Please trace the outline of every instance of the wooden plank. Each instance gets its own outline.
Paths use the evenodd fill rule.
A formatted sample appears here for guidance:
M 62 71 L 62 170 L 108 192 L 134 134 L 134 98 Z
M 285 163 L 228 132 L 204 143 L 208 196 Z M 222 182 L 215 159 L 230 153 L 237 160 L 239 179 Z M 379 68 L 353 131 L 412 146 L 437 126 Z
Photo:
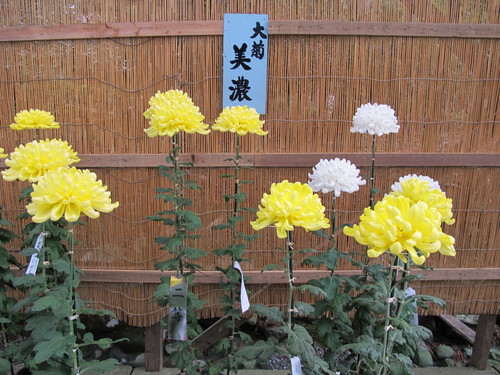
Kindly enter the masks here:
M 200 335 L 193 339 L 191 345 L 199 350 L 203 352 L 215 344 L 224 337 L 227 337 L 230 332 L 229 328 L 224 324 L 232 318 L 228 315 L 225 315 L 209 327 L 203 331 Z M 238 328 L 249 319 L 247 318 L 235 319 L 235 327 Z
M 163 368 L 163 348 L 164 332 L 160 322 L 156 324 L 145 328 L 145 370 L 150 372 L 157 371 L 161 371 Z
M 377 167 L 500 167 L 500 154 L 444 153 L 377 153 L 375 163 Z M 371 162 L 371 154 L 359 153 L 298 153 L 264 154 L 257 153 L 253 154 L 242 154 L 243 159 L 239 162 L 242 166 L 265 167 L 307 167 L 312 168 L 320 159 L 343 158 L 349 160 L 358 167 L 369 167 Z M 81 161 L 74 165 L 80 168 L 111 168 L 115 167 L 126 168 L 155 167 L 166 164 L 166 154 L 80 154 Z M 227 160 L 235 155 L 227 153 L 215 153 L 211 154 L 181 154 L 180 161 L 193 163 L 193 167 L 227 167 L 232 166 L 232 162 Z M 6 168 L 4 159 L 0 159 L 0 168 Z
M 116 38 L 129 37 L 149 37 L 174 36 L 223 35 L 223 26 L 222 21 L 168 21 L 166 22 L 142 22 L 120 23 L 90 24 L 61 25 L 51 26 L 16 26 L 0 27 L 0 41 L 20 41 L 80 39 Z
M 469 38 L 500 38 L 500 24 L 455 24 L 408 22 L 362 22 L 319 20 L 269 20 L 269 35 L 323 35 L 346 36 L 381 36 L 404 37 L 446 37 Z M 223 34 L 223 20 L 207 20 L 205 21 L 181 21 L 84 24 L 44 26 L 8 26 L 0 27 L 0 41 L 8 42 L 19 41 L 63 40 L 134 37 L 196 36 Z
M 444 314 L 439 316 L 453 331 L 462 337 L 471 344 L 474 344 L 475 339 L 476 335 L 475 331 L 455 317 L 454 315 Z
M 90 282 L 129 283 L 146 283 L 159 284 L 161 277 L 175 275 L 175 271 L 141 270 L 101 269 L 82 269 L 82 281 Z M 444 269 L 424 270 L 413 270 L 412 273 L 417 274 L 422 274 L 426 281 L 437 281 L 444 280 L 448 281 L 461 280 L 500 280 L 500 268 L 466 268 L 462 269 L 450 268 L 442 268 Z M 285 284 L 289 282 L 284 271 L 267 271 L 263 273 L 259 271 L 245 271 L 245 276 L 250 277 L 246 284 Z M 295 270 L 294 275 L 297 284 L 303 284 L 313 279 L 318 279 L 330 275 L 329 271 L 323 270 Z M 198 284 L 218 284 L 225 281 L 223 274 L 218 271 L 204 271 L 195 274 L 195 282 Z M 337 274 L 343 276 L 356 275 L 361 273 L 357 270 L 338 270 Z
M 449 37 L 472 38 L 500 38 L 500 25 L 494 24 L 454 24 L 432 23 L 410 22 L 357 22 L 345 21 L 311 20 L 304 21 L 292 20 L 281 20 L 277 21 L 269 21 L 269 34 L 302 35 L 335 35 L 368 36 L 391 36 L 414 37 Z
M 479 319 L 471 359 L 471 363 L 480 370 L 485 370 L 487 366 L 487 363 L 492 343 L 493 335 L 496 322 L 496 315 L 490 314 L 480 314 Z
M 376 153 L 375 165 L 378 167 L 479 167 L 500 167 L 500 154 L 481 154 L 463 153 L 459 154 L 427 153 Z M 255 167 L 312 167 L 321 159 L 330 159 L 335 157 L 348 159 L 358 167 L 366 167 L 371 165 L 371 154 L 351 153 L 339 153 L 333 154 L 329 153 L 289 154 L 283 153 L 281 154 L 254 154 Z

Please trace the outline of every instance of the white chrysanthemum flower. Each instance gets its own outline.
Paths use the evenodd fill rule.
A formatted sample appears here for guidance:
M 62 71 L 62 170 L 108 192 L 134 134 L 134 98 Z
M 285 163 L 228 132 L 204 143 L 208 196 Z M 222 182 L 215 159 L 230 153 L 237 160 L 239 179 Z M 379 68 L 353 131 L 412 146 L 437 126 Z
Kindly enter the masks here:
M 367 133 L 371 135 L 376 135 L 380 136 L 386 134 L 399 132 L 399 126 L 397 123 L 397 119 L 395 115 L 395 111 L 389 106 L 384 104 L 380 105 L 376 103 L 373 104 L 367 103 L 358 108 L 353 118 L 353 127 L 351 127 L 351 133 Z
M 359 169 L 348 160 L 336 158 L 332 160 L 321 159 L 319 163 L 313 168 L 313 173 L 308 175 L 311 180 L 307 183 L 315 192 L 320 191 L 323 193 L 327 193 L 333 191 L 336 197 L 340 196 L 341 192 L 345 192 L 352 193 L 359 190 L 359 185 L 365 185 L 366 181 L 359 176 Z
M 440 183 L 427 176 L 413 174 L 409 174 L 407 175 L 399 178 L 399 182 L 395 182 L 391 187 L 392 192 L 402 192 L 403 190 L 401 186 L 401 183 L 406 180 L 413 178 L 417 178 L 421 181 L 426 181 L 431 189 L 431 190 L 435 190 L 437 189 L 441 191 L 441 189 L 439 184 Z

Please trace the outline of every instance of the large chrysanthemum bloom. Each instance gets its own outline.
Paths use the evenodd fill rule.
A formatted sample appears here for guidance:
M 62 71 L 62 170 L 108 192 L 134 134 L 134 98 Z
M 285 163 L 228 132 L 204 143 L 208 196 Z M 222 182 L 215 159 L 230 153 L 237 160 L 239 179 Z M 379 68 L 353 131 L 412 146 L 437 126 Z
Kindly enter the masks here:
M 14 130 L 39 129 L 51 129 L 60 128 L 59 123 L 55 122 L 54 116 L 49 112 L 41 110 L 35 109 L 24 110 L 16 114 L 14 119 L 14 123 L 10 124 L 10 128 Z
M 259 135 L 265 135 L 269 132 L 263 130 L 262 128 L 265 122 L 259 119 L 260 116 L 254 108 L 249 108 L 246 106 L 233 106 L 231 107 L 226 107 L 219 116 L 212 127 L 213 130 L 217 130 L 223 132 L 229 131 L 241 135 L 246 135 L 247 133 L 251 133 Z
M 396 133 L 400 130 L 398 125 L 394 110 L 389 105 L 380 105 L 376 103 L 373 104 L 367 103 L 358 108 L 353 118 L 353 127 L 350 129 L 352 133 L 367 133 L 371 135 L 376 135 L 380 136 L 391 133 Z
M 32 220 L 37 223 L 43 222 L 49 219 L 55 221 L 63 217 L 70 222 L 74 222 L 78 220 L 82 214 L 94 219 L 99 217 L 99 212 L 103 212 L 108 213 L 119 206 L 118 202 L 112 203 L 110 196 L 111 194 L 94 173 L 87 170 L 80 170 L 74 167 L 69 168 L 60 168 L 54 171 L 49 172 L 40 178 L 37 184 L 33 184 L 33 191 L 31 194 L 32 201 L 27 206 L 28 213 L 34 216 Z
M 323 193 L 327 193 L 333 191 L 336 197 L 340 196 L 341 192 L 345 192 L 352 193 L 359 190 L 359 185 L 365 185 L 366 181 L 359 176 L 359 169 L 348 160 L 336 158 L 329 160 L 321 159 L 313 169 L 313 173 L 308 175 L 310 180 L 307 184 L 316 192 L 320 191 Z
M 368 246 L 367 256 L 372 257 L 377 257 L 384 253 L 389 251 L 406 262 L 406 253 L 409 254 L 414 263 L 421 265 L 430 254 L 438 252 L 453 257 L 456 253 L 454 247 L 454 238 L 442 232 L 441 225 L 441 216 L 437 211 L 421 201 L 414 203 L 408 198 L 402 196 L 386 195 L 383 200 L 378 202 L 373 209 L 366 208 L 360 218 L 360 223 L 351 227 L 344 227 L 343 231 L 348 236 L 354 237 L 360 244 Z
M 254 230 L 259 230 L 274 224 L 277 230 L 277 237 L 286 239 L 287 231 L 292 231 L 295 226 L 302 227 L 309 231 L 314 231 L 330 227 L 329 221 L 324 214 L 325 209 L 318 195 L 313 193 L 312 189 L 307 185 L 299 182 L 291 183 L 285 180 L 280 183 L 272 183 L 269 194 L 264 193 L 261 203 L 257 212 L 257 220 L 250 222 Z
M 0 147 L 0 158 L 7 158 L 8 156 L 8 154 L 5 154 L 5 150 L 4 149 Z
M 80 161 L 77 154 L 67 142 L 59 139 L 48 140 L 42 141 L 33 141 L 24 145 L 19 146 L 11 153 L 9 158 L 5 160 L 5 164 L 11 168 L 2 172 L 3 179 L 9 181 L 19 180 L 21 181 L 28 180 L 31 182 L 35 182 L 48 171 L 57 169 L 60 167 L 66 167 L 72 164 Z
M 144 117 L 150 121 L 150 127 L 144 130 L 149 137 L 162 136 L 167 135 L 171 137 L 175 134 L 179 132 L 207 134 L 210 132 L 208 125 L 203 123 L 204 117 L 188 95 L 180 90 L 170 90 L 164 93 L 158 92 L 149 100 L 149 109 L 144 112 Z
M 452 208 L 452 199 L 446 197 L 446 195 L 440 188 L 439 183 L 429 177 L 425 176 L 407 175 L 399 179 L 399 181 L 392 185 L 392 194 L 398 196 L 403 196 L 409 198 L 413 204 L 414 203 L 421 201 L 425 202 L 428 206 L 437 210 L 441 216 L 441 221 L 450 225 L 454 223 Z

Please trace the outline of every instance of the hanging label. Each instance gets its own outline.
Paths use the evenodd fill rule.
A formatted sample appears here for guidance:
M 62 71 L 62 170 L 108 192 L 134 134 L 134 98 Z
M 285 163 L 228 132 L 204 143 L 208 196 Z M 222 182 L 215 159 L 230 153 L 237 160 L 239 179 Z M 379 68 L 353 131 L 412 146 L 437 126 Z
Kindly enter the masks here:
M 26 271 L 26 275 L 35 275 L 39 263 L 39 259 L 37 256 L 37 254 L 33 254 L 30 259 L 30 261 Z
M 234 106 L 247 106 L 253 108 L 260 114 L 266 114 L 267 71 L 268 59 L 268 14 L 224 14 L 223 54 L 223 108 Z
M 233 265 L 241 274 L 241 279 L 240 298 L 241 308 L 243 313 L 250 309 L 250 304 L 247 293 L 244 283 L 244 277 L 243 272 L 239 263 L 239 262 L 235 261 Z
M 291 367 L 292 375 L 302 375 L 302 368 L 300 358 L 297 356 L 291 358 Z
M 39 262 L 38 254 L 33 254 L 30 259 L 30 261 L 25 274 L 28 275 L 35 275 L 36 273 Z M 43 232 L 38 235 L 33 248 L 39 252 L 42 248 L 44 244 L 44 239 L 47 233 Z
M 169 306 L 168 325 L 168 339 L 173 340 L 183 341 L 187 340 L 187 297 L 188 285 L 187 280 L 183 277 L 179 278 L 175 277 L 170 277 L 170 284 Z

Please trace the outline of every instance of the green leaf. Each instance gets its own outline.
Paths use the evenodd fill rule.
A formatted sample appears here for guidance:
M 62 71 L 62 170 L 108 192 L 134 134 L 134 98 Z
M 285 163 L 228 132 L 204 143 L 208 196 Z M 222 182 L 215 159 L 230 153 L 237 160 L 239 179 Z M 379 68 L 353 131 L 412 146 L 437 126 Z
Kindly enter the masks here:
M 231 228 L 231 226 L 227 224 L 217 224 L 219 225 L 214 225 L 212 228 L 212 229 L 217 230 L 219 230 Z
M 314 308 L 314 307 L 309 304 L 303 302 L 297 301 L 294 304 L 295 307 L 300 315 L 309 315 L 313 313 L 315 309 Z
M 275 307 L 270 307 L 260 304 L 253 304 L 251 308 L 255 313 L 266 316 L 269 319 L 274 321 L 278 323 L 284 323 L 284 316 L 283 312 L 278 308 L 280 307 L 273 306 Z
M 238 334 L 240 338 L 244 343 L 248 345 L 252 343 L 253 341 L 252 336 L 244 332 L 240 331 L 238 331 Z
M 182 245 L 182 239 L 174 236 L 175 237 L 156 237 L 155 240 L 156 243 L 163 245 L 167 248 L 171 250 L 173 250 Z
M 285 268 L 281 265 L 277 264 L 268 264 L 261 269 L 261 273 L 266 272 L 264 271 L 277 270 L 282 270 Z
M 47 361 L 50 357 L 54 356 L 59 357 L 63 355 L 66 351 L 67 347 L 67 343 L 65 339 L 60 332 L 56 331 L 52 331 L 52 337 L 48 340 L 39 342 L 34 346 L 34 350 L 36 353 L 34 357 L 34 361 L 38 364 Z
M 0 373 L 7 374 L 9 371 L 10 373 L 11 366 L 10 362 L 6 359 L 0 357 Z
M 42 341 L 46 338 L 47 334 L 51 334 L 51 332 L 55 331 L 57 326 L 59 322 L 59 318 L 54 315 L 50 314 L 36 314 L 29 318 L 26 322 L 26 330 L 31 332 L 32 339 L 36 342 Z
M 254 360 L 258 358 L 263 362 L 267 362 L 268 358 L 275 354 L 288 354 L 278 344 L 277 338 L 271 337 L 267 341 L 259 340 L 252 345 L 244 346 L 237 351 L 236 355 L 241 358 L 248 360 Z
M 46 295 L 41 297 L 33 303 L 32 310 L 36 312 L 41 311 L 47 309 L 58 310 L 66 308 L 66 301 L 62 298 L 58 296 L 50 295 Z
M 184 256 L 189 259 L 193 259 L 195 260 L 200 258 L 201 257 L 206 256 L 206 253 L 203 251 L 199 249 L 192 247 L 184 247 Z
M 259 234 L 250 234 L 238 233 L 237 237 L 242 239 L 243 240 L 247 242 L 252 242 L 256 239 L 259 238 Z
M 318 295 L 325 296 L 327 295 L 324 290 L 318 287 L 307 284 L 296 288 L 302 292 L 304 292 L 306 291 L 314 295 Z
M 193 230 L 197 229 L 201 227 L 201 219 L 196 214 L 191 211 L 187 210 L 181 210 L 177 212 L 177 216 L 182 218 L 184 222 L 184 227 L 189 230 Z

